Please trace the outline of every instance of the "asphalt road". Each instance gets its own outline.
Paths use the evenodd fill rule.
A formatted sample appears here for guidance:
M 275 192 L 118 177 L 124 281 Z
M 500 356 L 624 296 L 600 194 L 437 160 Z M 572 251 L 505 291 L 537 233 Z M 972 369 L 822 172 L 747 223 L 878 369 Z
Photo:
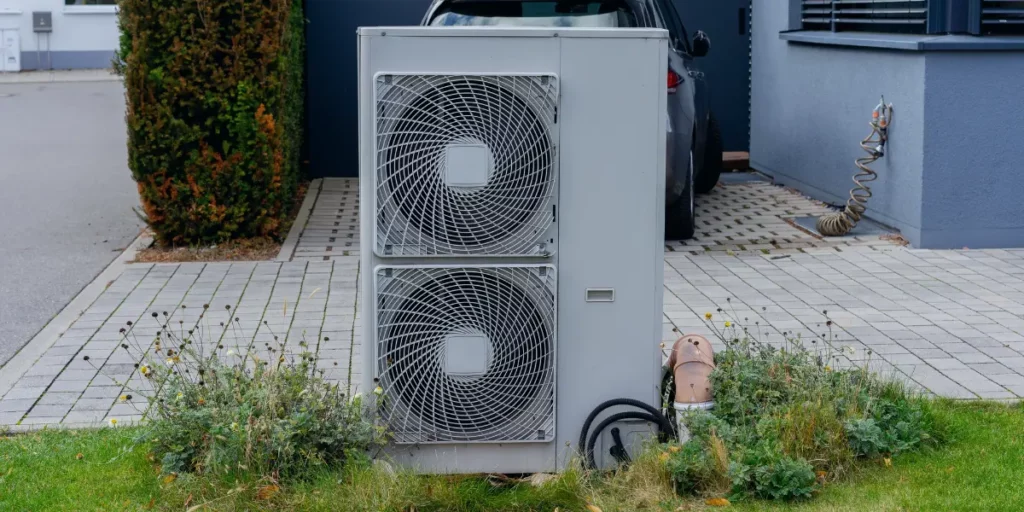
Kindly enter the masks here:
M 126 163 L 123 86 L 119 81 L 62 83 L 0 84 L 0 364 L 5 363 L 133 240 L 143 225 L 131 209 L 138 204 L 137 192 Z

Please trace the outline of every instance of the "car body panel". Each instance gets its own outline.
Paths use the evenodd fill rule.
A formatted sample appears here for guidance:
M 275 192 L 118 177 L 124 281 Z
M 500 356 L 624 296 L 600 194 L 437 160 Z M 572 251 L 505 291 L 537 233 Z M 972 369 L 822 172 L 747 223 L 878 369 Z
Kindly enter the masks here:
M 680 76 L 681 82 L 674 92 L 670 92 L 668 100 L 668 117 L 666 155 L 666 206 L 681 200 L 688 200 L 689 192 L 686 188 L 695 180 L 688 174 L 703 169 L 704 149 L 707 136 L 710 103 L 708 86 L 691 53 L 688 33 L 671 0 L 622 0 L 633 12 L 639 25 L 643 27 L 668 29 L 670 33 L 670 49 L 666 72 L 670 69 Z M 434 0 L 424 15 L 421 25 L 428 26 L 437 15 L 440 8 L 453 0 Z M 691 149 L 695 163 L 691 166 L 690 161 Z

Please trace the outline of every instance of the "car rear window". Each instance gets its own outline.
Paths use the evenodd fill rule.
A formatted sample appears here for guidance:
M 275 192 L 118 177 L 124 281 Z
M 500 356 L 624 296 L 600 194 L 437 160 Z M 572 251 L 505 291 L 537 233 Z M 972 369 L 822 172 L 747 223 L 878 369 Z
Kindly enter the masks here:
M 435 26 L 486 25 L 543 26 L 570 27 L 633 27 L 637 25 L 635 16 L 625 3 L 620 0 L 511 1 L 507 0 L 464 0 L 451 2 L 441 7 L 429 24 Z

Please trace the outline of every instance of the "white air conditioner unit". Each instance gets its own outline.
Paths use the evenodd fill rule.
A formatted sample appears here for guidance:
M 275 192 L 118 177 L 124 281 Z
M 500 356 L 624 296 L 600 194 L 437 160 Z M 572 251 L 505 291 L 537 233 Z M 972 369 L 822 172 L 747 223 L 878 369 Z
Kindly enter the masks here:
M 391 456 L 400 463 L 424 472 L 478 473 L 525 473 L 561 470 L 576 453 L 576 441 L 588 413 L 605 399 L 630 398 L 658 406 L 661 361 L 665 160 L 667 32 L 653 29 L 389 27 L 359 29 L 361 238 L 369 242 L 362 248 L 363 393 L 381 387 L 377 409 L 392 433 Z

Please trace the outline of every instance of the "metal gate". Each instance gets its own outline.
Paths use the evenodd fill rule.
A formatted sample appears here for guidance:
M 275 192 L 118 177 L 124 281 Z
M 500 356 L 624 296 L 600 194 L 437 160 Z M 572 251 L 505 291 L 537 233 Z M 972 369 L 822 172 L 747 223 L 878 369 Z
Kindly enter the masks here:
M 306 0 L 307 36 L 307 138 L 311 177 L 354 177 L 358 175 L 358 98 L 356 28 L 360 26 L 417 25 L 422 18 L 431 0 Z M 749 61 L 750 39 L 746 17 L 749 12 L 749 0 L 674 0 L 689 32 L 701 29 L 708 33 L 712 41 L 712 49 L 708 56 L 700 59 L 699 65 L 712 89 L 711 105 L 721 125 L 726 150 L 747 150 L 749 143 Z

